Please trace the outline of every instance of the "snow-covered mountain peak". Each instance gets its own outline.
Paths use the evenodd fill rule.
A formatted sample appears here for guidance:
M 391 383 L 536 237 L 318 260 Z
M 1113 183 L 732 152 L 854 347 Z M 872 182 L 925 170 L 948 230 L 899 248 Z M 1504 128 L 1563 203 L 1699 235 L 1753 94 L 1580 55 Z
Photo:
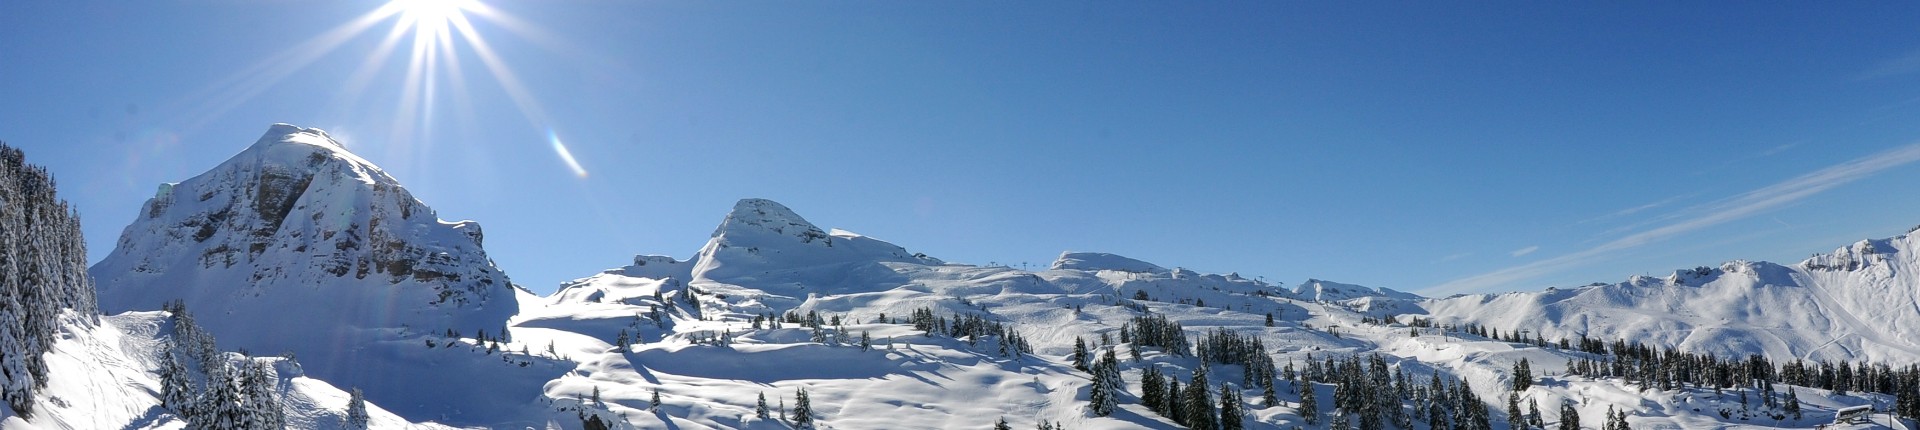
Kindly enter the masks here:
M 345 146 L 341 143 L 332 139 L 324 130 L 317 128 L 307 128 L 285 123 L 277 123 L 270 126 L 267 132 L 249 149 L 260 149 L 291 144 L 325 147 L 345 151 Z
M 244 336 L 222 337 L 261 351 L 297 349 L 301 337 L 287 333 L 382 328 L 500 332 L 518 307 L 509 278 L 491 263 L 481 246 L 482 232 L 474 222 L 441 222 L 433 211 L 378 167 L 352 153 L 321 130 L 276 123 L 251 146 L 203 174 L 171 186 L 164 186 L 125 230 L 112 253 L 89 270 L 98 281 L 101 306 L 111 312 L 159 309 L 163 303 L 180 300 L 207 316 L 207 325 L 237 324 L 255 328 L 237 332 L 270 333 L 253 346 Z
M 811 243 L 819 241 L 830 246 L 831 236 L 782 204 L 766 199 L 749 198 L 739 200 L 713 234 L 714 238 L 737 235 L 771 235 L 791 237 L 803 243 Z
M 696 254 L 695 263 L 710 267 L 724 259 L 722 251 L 731 250 L 743 254 L 733 258 L 781 264 L 785 266 L 864 261 L 907 261 L 938 264 L 939 260 L 922 255 L 910 253 L 898 245 L 836 228 L 831 233 L 814 225 L 786 206 L 770 200 L 749 198 L 738 201 L 713 234 L 708 244 Z
M 1415 294 L 1407 293 L 1385 288 L 1376 288 L 1357 285 L 1340 283 L 1316 279 L 1309 279 L 1295 286 L 1294 294 L 1303 299 L 1321 301 L 1340 301 L 1366 297 L 1379 297 L 1393 299 L 1416 300 L 1424 298 Z
M 1859 241 L 1826 254 L 1817 254 L 1801 262 L 1798 266 L 1808 270 L 1831 271 L 1855 271 L 1876 266 L 1883 267 L 1897 256 L 1911 254 L 1900 251 L 1915 248 L 1917 239 L 1910 234 L 1884 239 Z M 1911 257 L 1901 257 L 1908 264 L 1920 263 Z
M 1063 252 L 1049 267 L 1054 270 L 1077 270 L 1092 271 L 1109 270 L 1142 273 L 1169 273 L 1168 269 L 1151 263 L 1114 254 L 1089 252 Z

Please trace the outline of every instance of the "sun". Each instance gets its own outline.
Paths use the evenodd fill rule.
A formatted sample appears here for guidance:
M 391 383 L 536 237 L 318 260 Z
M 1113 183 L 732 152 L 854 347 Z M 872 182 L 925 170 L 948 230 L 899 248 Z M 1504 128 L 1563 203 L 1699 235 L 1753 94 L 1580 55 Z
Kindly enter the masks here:
M 465 19 L 464 11 L 476 9 L 479 4 L 474 0 L 393 0 L 387 4 L 400 15 L 400 25 L 413 28 L 417 37 L 447 33 L 450 24 L 456 21 Z
M 505 30 L 514 34 L 552 40 L 543 31 L 494 8 L 480 0 L 386 0 L 379 7 L 217 82 L 203 104 L 188 108 L 206 119 L 240 105 L 346 44 L 391 21 L 391 27 L 343 83 L 334 104 L 358 108 L 363 93 L 392 63 L 400 63 L 402 68 L 398 105 L 392 115 L 389 141 L 399 145 L 430 145 L 436 125 L 437 101 L 447 98 L 457 106 L 468 106 L 468 75 L 462 56 L 475 60 L 535 130 L 544 130 L 559 159 L 578 176 L 585 178 L 585 171 L 555 135 L 552 122 L 532 92 L 482 34 L 483 29 Z M 491 25 L 488 29 L 475 25 L 481 22 Z

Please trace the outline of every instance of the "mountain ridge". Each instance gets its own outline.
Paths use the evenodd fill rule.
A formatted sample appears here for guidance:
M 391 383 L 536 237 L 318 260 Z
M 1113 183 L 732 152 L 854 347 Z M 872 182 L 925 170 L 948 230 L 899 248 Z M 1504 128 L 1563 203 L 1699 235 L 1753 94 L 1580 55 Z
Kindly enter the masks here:
M 1747 351 L 1825 359 L 1905 360 L 1896 331 L 1881 333 L 1862 321 L 1901 310 L 1866 300 L 1910 287 L 1911 238 L 1859 242 L 1793 266 L 1740 262 L 1580 289 L 1431 298 L 1388 289 L 1309 279 L 1290 288 L 1229 274 L 1207 274 L 1099 252 L 1065 252 L 1046 270 L 954 264 L 846 230 L 821 228 L 778 201 L 740 199 L 690 259 L 638 254 L 617 267 L 566 283 L 545 298 L 514 287 L 485 256 L 477 223 L 442 221 L 389 177 L 317 130 L 277 124 L 241 156 L 161 192 L 126 230 L 114 255 L 93 268 L 112 311 L 184 299 L 225 345 L 272 353 L 286 346 L 321 387 L 289 395 L 335 398 L 346 388 L 362 388 L 388 428 L 427 426 L 585 428 L 595 421 L 611 428 L 788 428 L 796 422 L 759 412 L 809 395 L 813 417 L 833 428 L 950 428 L 988 425 L 997 413 L 1022 426 L 1066 425 L 1075 428 L 1176 428 L 1184 417 L 1167 417 L 1144 402 L 1148 371 L 1191 382 L 1207 371 L 1218 372 L 1198 393 L 1259 398 L 1261 385 L 1282 387 L 1272 402 L 1239 404 L 1249 427 L 1324 427 L 1308 417 L 1337 417 L 1331 366 L 1365 359 L 1414 380 L 1446 380 L 1449 399 L 1497 399 L 1518 392 L 1551 405 L 1564 402 L 1589 417 L 1619 408 L 1632 411 L 1637 424 L 1700 427 L 1750 425 L 1745 414 L 1700 412 L 1736 407 L 1730 398 L 1695 387 L 1650 392 L 1622 379 L 1579 375 L 1559 364 L 1594 359 L 1592 353 L 1497 339 L 1481 329 L 1565 339 L 1585 335 L 1738 357 Z M 1889 400 L 1883 395 L 1804 391 L 1801 398 L 1820 411 Z M 378 291 L 382 313 L 370 317 L 338 302 L 342 291 Z M 1309 366 L 1298 379 L 1279 380 L 1252 357 Z M 1541 384 L 1517 389 L 1515 367 L 1530 359 Z M 1119 355 L 1109 376 L 1091 375 L 1103 351 Z M 137 311 L 107 327 L 141 336 Z M 484 290 L 441 296 L 476 279 L 494 279 Z M 1306 408 L 1300 388 L 1317 386 L 1321 410 Z M 1095 407 L 1095 391 L 1119 400 L 1110 414 Z M 1818 423 L 1819 416 L 1773 422 L 1788 427 Z M 1228 354 L 1254 340 L 1264 354 Z M 330 399 L 316 411 L 312 416 L 339 416 Z M 1817 338 L 1825 330 L 1844 332 L 1843 338 Z M 424 250 L 426 259 L 393 265 Z

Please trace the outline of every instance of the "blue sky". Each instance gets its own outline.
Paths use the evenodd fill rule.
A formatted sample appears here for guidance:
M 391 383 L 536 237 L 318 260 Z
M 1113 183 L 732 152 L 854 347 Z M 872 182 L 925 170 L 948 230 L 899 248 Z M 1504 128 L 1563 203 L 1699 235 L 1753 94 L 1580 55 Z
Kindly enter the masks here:
M 382 1 L 100 1 L 0 3 L 0 137 L 55 172 L 65 197 L 81 209 L 93 256 L 103 257 L 158 183 L 184 181 L 243 149 L 275 121 L 323 128 L 399 179 L 446 219 L 474 219 L 487 226 L 489 254 L 518 282 L 537 292 L 626 262 L 633 253 L 690 256 L 739 197 L 782 201 L 821 226 L 846 228 L 955 262 L 1044 265 L 1063 250 L 1114 252 L 1158 263 L 1293 283 L 1310 277 L 1435 294 L 1524 290 L 1609 281 L 1740 258 L 1792 262 L 1864 238 L 1898 235 L 1920 222 L 1920 164 L 1920 30 L 1920 5 L 1907 3 L 1435 2 L 651 2 L 494 0 L 492 18 L 467 15 L 512 79 L 484 66 L 474 45 L 458 38 L 432 75 L 409 71 L 410 33 L 387 55 L 374 55 L 397 19 L 388 18 L 351 37 L 321 37 L 382 6 Z M 434 91 L 407 108 L 408 77 L 432 77 Z M 564 142 L 587 174 L 578 176 L 555 152 L 548 133 Z

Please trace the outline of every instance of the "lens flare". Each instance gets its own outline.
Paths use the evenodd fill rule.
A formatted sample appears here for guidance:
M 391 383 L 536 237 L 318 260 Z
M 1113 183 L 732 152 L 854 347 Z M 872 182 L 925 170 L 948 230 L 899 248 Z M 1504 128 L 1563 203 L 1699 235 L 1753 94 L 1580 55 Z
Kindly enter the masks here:
M 551 144 L 559 156 L 576 175 L 582 178 L 586 178 L 588 173 L 566 147 L 553 131 L 549 130 L 548 133 Z

